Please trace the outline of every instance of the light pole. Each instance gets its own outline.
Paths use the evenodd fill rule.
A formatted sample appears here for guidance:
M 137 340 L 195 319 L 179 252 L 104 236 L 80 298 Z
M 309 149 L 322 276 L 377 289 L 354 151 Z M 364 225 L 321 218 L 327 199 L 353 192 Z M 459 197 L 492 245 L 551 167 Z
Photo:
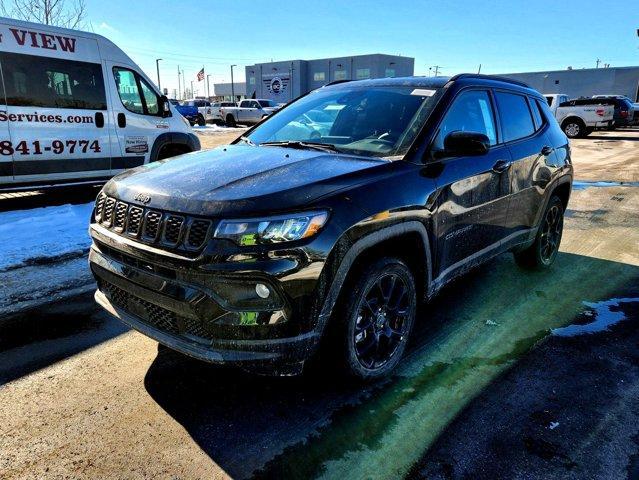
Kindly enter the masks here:
M 191 83 L 191 98 L 195 98 L 194 91 L 193 81 L 189 82 Z
M 210 102 L 211 95 L 210 97 L 210 87 L 209 80 L 211 76 L 210 74 L 207 74 L 207 98 Z
M 181 100 L 181 76 L 180 67 L 178 64 L 178 100 Z
M 160 76 L 159 65 L 159 61 L 163 60 L 161 59 L 156 59 L 156 66 L 158 82 L 158 87 L 161 93 L 161 91 Z
M 231 70 L 231 83 L 232 97 L 232 101 L 235 102 L 236 100 L 234 90 L 234 83 L 233 72 L 233 68 L 237 66 L 238 65 L 232 65 L 230 66 Z

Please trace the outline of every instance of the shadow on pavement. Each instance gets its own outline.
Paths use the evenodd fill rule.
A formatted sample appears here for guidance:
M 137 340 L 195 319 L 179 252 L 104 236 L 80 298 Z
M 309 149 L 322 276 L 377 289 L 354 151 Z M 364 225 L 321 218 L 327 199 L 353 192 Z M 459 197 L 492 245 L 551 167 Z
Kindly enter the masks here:
M 0 320 L 0 386 L 4 384 L 69 357 L 128 331 L 125 325 L 98 309 L 93 297 L 93 292 L 73 299 L 54 304 L 46 305 L 10 318 Z
M 315 371 L 300 378 L 265 378 L 204 364 L 161 347 L 145 378 L 146 389 L 156 402 L 187 430 L 191 436 L 211 459 L 233 478 L 312 478 L 324 474 L 331 478 L 395 478 L 404 476 L 450 422 L 476 397 L 553 329 L 573 323 L 584 310 L 584 303 L 610 299 L 626 285 L 639 283 L 639 267 L 571 254 L 561 253 L 549 272 L 523 272 L 516 267 L 510 256 L 503 256 L 465 277 L 444 290 L 433 302 L 422 309 L 410 351 L 394 377 L 377 385 L 360 386 L 339 381 L 328 372 Z
M 46 190 L 37 190 L 25 192 L 5 193 L 0 190 L 0 212 L 31 209 L 36 208 L 69 204 L 80 204 L 93 202 L 96 198 L 101 186 L 83 185 L 85 186 L 59 187 Z

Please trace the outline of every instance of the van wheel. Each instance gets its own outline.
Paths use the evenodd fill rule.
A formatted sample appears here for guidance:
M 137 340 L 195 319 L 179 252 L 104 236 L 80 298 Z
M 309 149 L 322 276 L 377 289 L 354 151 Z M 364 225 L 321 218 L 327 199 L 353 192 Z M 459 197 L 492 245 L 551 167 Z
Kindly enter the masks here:
M 524 250 L 514 253 L 516 263 L 523 268 L 541 270 L 548 268 L 552 265 L 557 255 L 562 236 L 564 212 L 563 203 L 557 195 L 553 195 L 550 200 L 542 218 L 541 224 L 539 228 L 533 244 Z
M 568 119 L 563 123 L 562 128 L 564 132 L 568 138 L 581 138 L 585 135 L 586 131 L 586 127 L 584 123 L 579 119 Z
M 358 274 L 344 299 L 338 307 L 333 339 L 338 355 L 338 368 L 347 375 L 362 380 L 374 380 L 385 376 L 397 366 L 404 352 L 415 320 L 417 299 L 414 276 L 404 262 L 395 258 L 382 258 L 373 263 Z
M 233 128 L 234 127 L 236 127 L 236 123 L 235 118 L 231 115 L 227 115 L 226 120 L 226 125 Z
M 197 125 L 200 126 L 205 126 L 206 122 L 203 116 L 200 113 L 197 118 Z

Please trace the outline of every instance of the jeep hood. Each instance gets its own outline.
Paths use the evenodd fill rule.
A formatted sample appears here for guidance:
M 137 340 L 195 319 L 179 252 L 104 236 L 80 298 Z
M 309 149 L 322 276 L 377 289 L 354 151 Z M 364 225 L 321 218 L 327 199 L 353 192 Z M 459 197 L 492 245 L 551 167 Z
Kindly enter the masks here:
M 226 215 L 249 215 L 303 208 L 324 195 L 365 182 L 372 175 L 387 173 L 390 162 L 381 159 L 278 147 L 259 147 L 244 145 L 230 145 L 206 151 L 192 153 L 154 163 L 128 171 L 113 178 L 105 187 L 105 192 L 109 195 L 134 204 L 141 204 L 136 195 L 148 202 L 146 206 L 174 212 L 211 216 Z

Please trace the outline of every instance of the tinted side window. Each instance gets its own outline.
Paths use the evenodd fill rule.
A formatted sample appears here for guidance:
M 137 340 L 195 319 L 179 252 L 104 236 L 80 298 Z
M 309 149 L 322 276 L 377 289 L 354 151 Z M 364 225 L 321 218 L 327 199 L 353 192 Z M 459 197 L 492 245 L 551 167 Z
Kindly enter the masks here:
M 545 123 L 544 115 L 541 111 L 537 101 L 533 98 L 529 98 L 529 100 L 535 123 L 536 130 L 539 130 Z
M 55 108 L 66 108 L 100 110 L 106 110 L 106 98 L 101 64 L 74 61 L 10 53 L 0 52 L 0 61 L 2 65 L 7 102 L 9 106 L 31 106 Z
M 438 133 L 433 144 L 434 151 L 440 151 L 444 149 L 444 138 L 450 133 L 454 131 L 465 131 L 482 133 L 488 136 L 491 145 L 497 144 L 494 116 L 488 92 L 476 90 L 461 93 L 453 102 L 443 119 Z
M 250 102 L 248 101 L 243 101 L 240 103 L 240 107 L 242 108 L 246 108 L 250 107 Z
M 497 104 L 499 110 L 504 140 L 506 142 L 526 137 L 534 133 L 535 130 L 530 110 L 526 98 L 521 95 L 502 92 L 495 92 Z

